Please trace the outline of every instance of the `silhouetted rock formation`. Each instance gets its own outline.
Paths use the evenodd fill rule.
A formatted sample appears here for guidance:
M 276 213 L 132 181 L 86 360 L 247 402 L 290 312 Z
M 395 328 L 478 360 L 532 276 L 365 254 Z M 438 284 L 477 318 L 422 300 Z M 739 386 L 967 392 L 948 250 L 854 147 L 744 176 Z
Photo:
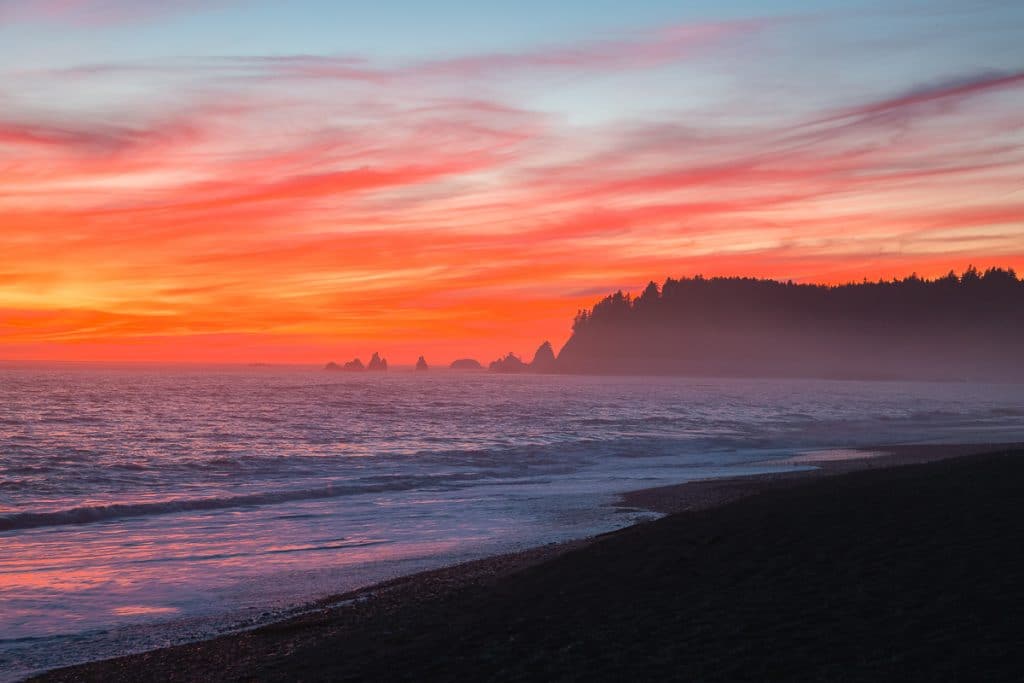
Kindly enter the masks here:
M 463 370 L 482 370 L 483 366 L 476 360 L 467 358 L 465 359 L 460 359 L 453 361 L 450 365 L 450 369 Z
M 511 352 L 506 357 L 494 361 L 490 363 L 489 368 L 492 371 L 504 373 L 516 373 L 526 371 L 529 366 Z
M 342 368 L 335 362 L 332 361 L 327 363 L 324 369 L 328 371 L 340 371 Z
M 530 372 L 545 373 L 552 373 L 557 372 L 557 363 L 551 343 L 546 340 L 537 350 L 532 361 L 529 365 Z
M 381 358 L 378 352 L 374 352 L 367 367 L 367 371 L 386 371 L 388 366 L 386 359 Z
M 415 369 L 418 371 L 425 371 L 429 370 L 429 366 L 425 360 L 424 356 L 420 355 L 416 363 Z
M 351 361 L 345 363 L 343 367 L 344 371 L 362 371 L 366 369 L 360 359 L 356 358 Z
M 1009 380 L 1024 380 L 1024 284 L 1012 270 L 990 269 L 982 273 L 970 267 L 960 278 L 954 272 L 933 282 L 918 278 L 836 286 L 806 285 L 745 278 L 705 278 L 668 279 L 660 289 L 653 282 L 635 299 L 620 291 L 577 315 L 571 337 L 558 356 L 557 367 L 562 372 L 855 378 Z

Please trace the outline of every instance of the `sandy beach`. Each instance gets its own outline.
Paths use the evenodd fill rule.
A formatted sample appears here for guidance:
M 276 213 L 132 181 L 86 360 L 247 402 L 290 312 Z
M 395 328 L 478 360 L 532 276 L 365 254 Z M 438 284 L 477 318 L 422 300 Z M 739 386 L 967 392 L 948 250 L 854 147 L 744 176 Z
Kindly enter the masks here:
M 975 445 L 887 447 L 865 451 L 866 458 L 828 452 L 804 458 L 819 468 L 804 472 L 687 483 L 626 494 L 620 505 L 668 512 L 665 518 L 594 538 L 485 559 L 399 579 L 321 601 L 302 616 L 248 632 L 50 672 L 35 680 L 56 681 L 167 680 L 478 680 L 670 678 L 716 679 L 929 680 L 986 672 L 985 680 L 1005 679 L 1022 658 L 1010 624 L 1020 617 L 1024 506 L 1017 487 L 1024 469 L 1021 447 Z

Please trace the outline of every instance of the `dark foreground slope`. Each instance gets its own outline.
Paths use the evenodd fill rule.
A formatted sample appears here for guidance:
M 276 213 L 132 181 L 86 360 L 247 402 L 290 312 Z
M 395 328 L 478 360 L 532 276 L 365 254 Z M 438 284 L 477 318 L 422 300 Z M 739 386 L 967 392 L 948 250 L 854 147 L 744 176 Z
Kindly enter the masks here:
M 1011 271 L 991 269 L 982 274 L 972 270 L 933 281 L 913 277 L 898 281 L 855 284 L 833 287 L 740 278 L 667 280 L 660 289 L 652 283 L 637 299 L 618 292 L 576 318 L 573 334 L 556 359 L 559 372 L 813 377 L 871 379 L 1024 380 L 1024 365 L 1017 360 L 1024 351 L 1024 283 Z
M 363 617 L 285 624 L 256 633 L 58 672 L 53 680 L 257 679 L 262 680 L 838 680 L 1018 680 L 1024 663 L 1021 631 L 1024 626 L 1024 451 L 840 475 L 770 490 L 717 509 L 679 514 L 630 529 L 515 574 L 408 604 L 368 611 Z

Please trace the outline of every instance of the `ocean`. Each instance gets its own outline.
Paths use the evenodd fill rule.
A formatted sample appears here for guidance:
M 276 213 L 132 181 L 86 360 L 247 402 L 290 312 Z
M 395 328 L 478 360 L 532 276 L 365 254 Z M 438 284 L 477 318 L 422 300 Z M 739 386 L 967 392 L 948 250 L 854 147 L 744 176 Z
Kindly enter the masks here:
M 619 492 L 701 478 L 797 469 L 795 465 L 771 464 L 804 452 L 899 443 L 994 443 L 1024 440 L 1024 385 L 1007 384 L 865 382 L 513 375 L 446 371 L 345 374 L 298 367 L 190 367 L 0 364 L 0 680 L 16 680 L 34 671 L 182 642 L 258 625 L 301 611 L 310 601 L 393 577 L 483 556 L 608 531 L 652 516 L 614 505 Z

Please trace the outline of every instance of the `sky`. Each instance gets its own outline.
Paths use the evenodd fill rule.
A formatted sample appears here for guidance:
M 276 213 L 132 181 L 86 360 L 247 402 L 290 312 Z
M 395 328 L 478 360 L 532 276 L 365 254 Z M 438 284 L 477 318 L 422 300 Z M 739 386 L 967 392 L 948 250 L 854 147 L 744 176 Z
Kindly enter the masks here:
M 617 289 L 639 292 L 648 281 L 690 275 L 742 275 L 827 283 L 962 271 L 967 265 L 1024 267 L 1024 2 L 1006 1 L 851 2 L 523 0 L 514 3 L 177 0 L 0 0 L 0 359 L 322 363 L 380 352 L 394 364 L 476 357 L 485 363 L 511 350 L 528 358 L 543 340 L 564 344 L 576 312 Z

